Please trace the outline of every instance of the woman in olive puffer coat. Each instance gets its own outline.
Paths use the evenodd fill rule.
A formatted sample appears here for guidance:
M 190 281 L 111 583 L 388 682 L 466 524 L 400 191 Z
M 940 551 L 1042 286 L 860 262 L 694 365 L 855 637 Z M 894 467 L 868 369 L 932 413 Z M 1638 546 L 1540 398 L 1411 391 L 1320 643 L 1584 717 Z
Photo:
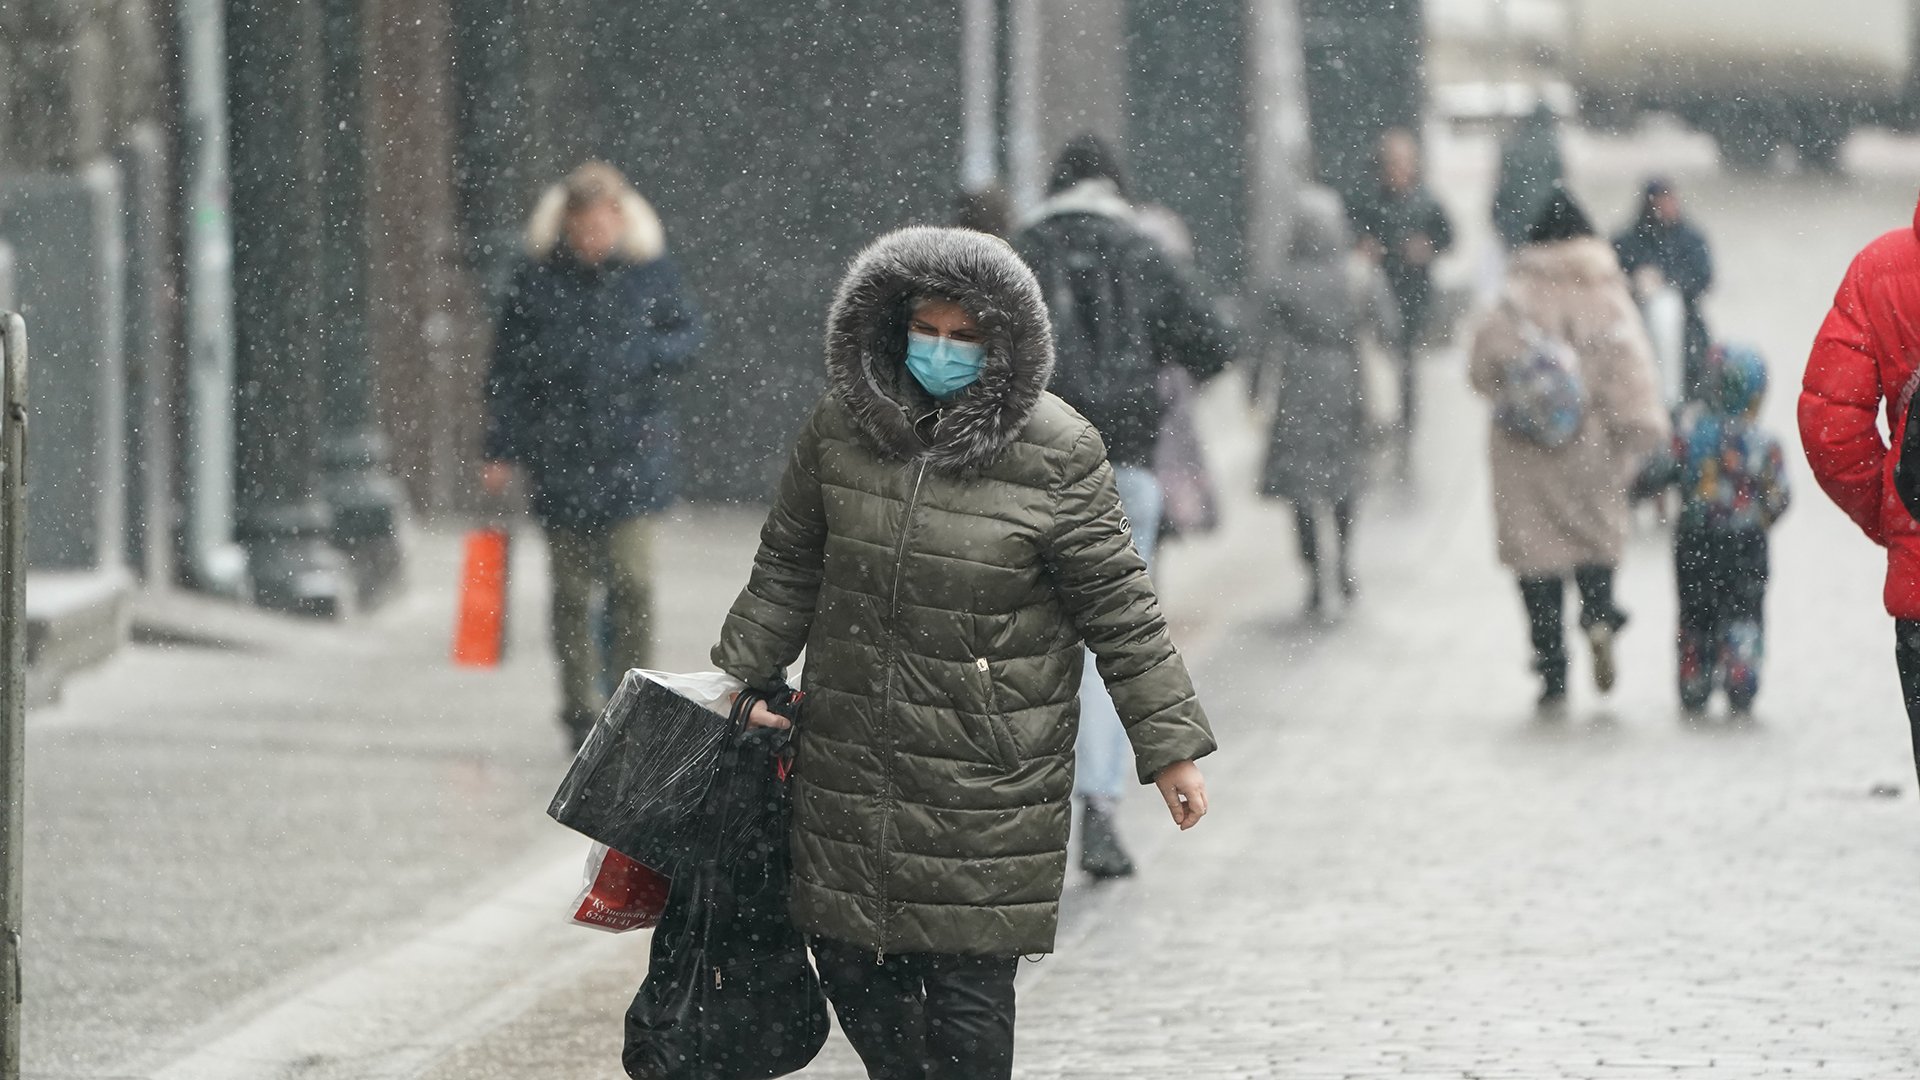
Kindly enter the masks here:
M 1205 814 L 1205 789 L 1195 762 L 1215 744 L 1130 535 L 1101 439 L 1088 422 L 1045 390 L 1053 363 L 1048 314 L 1034 276 L 1004 241 L 961 229 L 910 228 L 884 236 L 856 257 L 831 307 L 826 347 L 830 390 L 798 434 L 747 585 L 730 611 L 713 661 L 754 688 L 774 688 L 805 647 L 806 708 L 796 730 L 793 918 L 811 936 L 824 983 L 849 1038 L 874 1077 L 1008 1077 L 1012 1068 L 1013 971 L 1019 955 L 1052 951 L 1065 865 L 1083 639 L 1091 649 L 1133 742 L 1140 780 L 1157 784 L 1182 829 Z M 784 723 L 760 710 L 755 722 Z

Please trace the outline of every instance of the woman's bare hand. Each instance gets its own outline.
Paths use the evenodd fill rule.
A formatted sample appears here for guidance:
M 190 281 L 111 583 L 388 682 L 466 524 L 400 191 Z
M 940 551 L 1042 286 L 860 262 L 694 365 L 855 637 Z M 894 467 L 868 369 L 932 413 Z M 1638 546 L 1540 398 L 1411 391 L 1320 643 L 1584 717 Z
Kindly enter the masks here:
M 1183 831 L 1192 828 L 1207 812 L 1207 801 L 1205 781 L 1195 761 L 1187 760 L 1165 767 L 1155 776 L 1154 783 L 1162 795 L 1176 825 Z
M 782 730 L 791 728 L 791 722 L 771 709 L 764 700 L 755 700 L 747 719 L 748 726 Z M 737 701 L 739 694 L 735 693 L 731 699 Z

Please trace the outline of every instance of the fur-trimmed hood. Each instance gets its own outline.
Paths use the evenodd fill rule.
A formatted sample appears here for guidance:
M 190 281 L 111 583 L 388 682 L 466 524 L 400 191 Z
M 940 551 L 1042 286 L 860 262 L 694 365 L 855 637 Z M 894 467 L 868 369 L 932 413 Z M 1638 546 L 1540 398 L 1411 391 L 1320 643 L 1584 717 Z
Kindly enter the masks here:
M 663 226 L 654 206 L 636 191 L 628 188 L 618 196 L 627 228 L 616 250 L 616 256 L 635 264 L 648 263 L 664 255 L 666 250 Z M 556 183 L 543 192 L 528 220 L 524 240 L 525 254 L 537 261 L 546 261 L 559 246 L 566 212 L 567 193 L 564 185 Z
M 1121 194 L 1117 182 L 1104 178 L 1092 178 L 1073 185 L 1051 195 L 1022 219 L 1021 226 L 1025 227 L 1053 217 L 1071 214 L 1090 214 L 1130 223 L 1134 223 L 1138 215 L 1137 209 Z
M 1054 360 L 1051 325 L 1041 290 L 1033 274 L 1007 242 L 983 233 L 951 228 L 915 227 L 888 233 L 855 257 L 834 298 L 827 331 L 826 360 L 832 391 L 865 436 L 886 456 L 907 459 L 925 458 L 934 469 L 951 474 L 967 473 L 987 465 L 1022 432 L 1050 381 Z M 904 369 L 909 301 L 917 297 L 947 299 L 967 309 L 979 323 L 986 348 L 985 368 L 977 382 L 943 404 L 932 400 Z
M 1551 283 L 1593 286 L 1624 278 L 1613 248 L 1609 243 L 1596 237 L 1587 236 L 1552 242 L 1527 245 L 1517 250 L 1512 258 L 1510 274 L 1517 281 L 1531 283 Z

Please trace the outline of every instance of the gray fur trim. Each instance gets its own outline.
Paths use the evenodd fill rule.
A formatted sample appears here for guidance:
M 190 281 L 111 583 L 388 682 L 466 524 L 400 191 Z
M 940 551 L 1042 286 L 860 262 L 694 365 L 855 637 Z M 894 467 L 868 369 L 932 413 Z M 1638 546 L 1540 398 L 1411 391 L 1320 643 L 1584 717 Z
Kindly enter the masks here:
M 1031 271 L 1006 242 L 986 234 L 954 228 L 913 227 L 891 232 L 872 243 L 854 259 L 833 300 L 826 339 L 826 359 L 831 390 L 882 455 L 904 459 L 926 458 L 932 469 L 961 475 L 985 467 L 1022 431 L 1050 381 L 1053 364 L 1052 330 L 1041 290 Z M 987 362 L 979 380 L 942 406 L 932 401 L 905 370 L 905 300 L 916 295 L 947 298 L 972 312 L 984 335 Z M 927 441 L 915 432 L 915 419 L 939 412 Z

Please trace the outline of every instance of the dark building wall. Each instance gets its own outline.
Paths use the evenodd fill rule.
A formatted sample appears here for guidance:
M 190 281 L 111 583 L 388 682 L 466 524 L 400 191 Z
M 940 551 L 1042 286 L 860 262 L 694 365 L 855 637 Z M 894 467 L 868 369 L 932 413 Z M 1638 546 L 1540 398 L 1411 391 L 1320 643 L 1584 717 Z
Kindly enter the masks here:
M 569 14 L 547 14 L 526 54 L 502 56 L 495 71 L 470 36 L 461 77 L 497 87 L 488 115 L 520 125 L 518 135 L 489 127 L 470 113 L 463 146 L 479 146 L 515 174 L 508 180 L 481 178 L 471 157 L 464 164 L 468 220 L 499 231 L 520 221 L 538 188 L 585 156 L 604 156 L 623 169 L 662 214 L 670 248 L 707 315 L 708 335 L 695 375 L 682 387 L 683 458 L 691 496 L 761 500 L 770 491 L 793 435 L 825 386 L 821 344 L 826 308 L 848 259 L 875 234 L 904 224 L 944 222 L 959 173 L 961 19 L 958 5 L 912 6 L 885 0 L 828 0 L 799 9 L 776 5 L 689 6 L 669 0 L 601 1 Z
M 1373 183 L 1378 135 L 1388 127 L 1403 126 L 1418 132 L 1425 104 L 1424 31 L 1420 0 L 1300 0 L 1306 91 L 1317 175 L 1349 201 Z
M 1188 0 L 1129 0 L 1127 12 L 1127 141 L 1140 201 L 1163 202 L 1184 217 L 1193 235 L 1201 270 L 1222 288 L 1233 288 L 1244 277 L 1248 162 L 1246 28 L 1242 4 L 1196 4 Z

